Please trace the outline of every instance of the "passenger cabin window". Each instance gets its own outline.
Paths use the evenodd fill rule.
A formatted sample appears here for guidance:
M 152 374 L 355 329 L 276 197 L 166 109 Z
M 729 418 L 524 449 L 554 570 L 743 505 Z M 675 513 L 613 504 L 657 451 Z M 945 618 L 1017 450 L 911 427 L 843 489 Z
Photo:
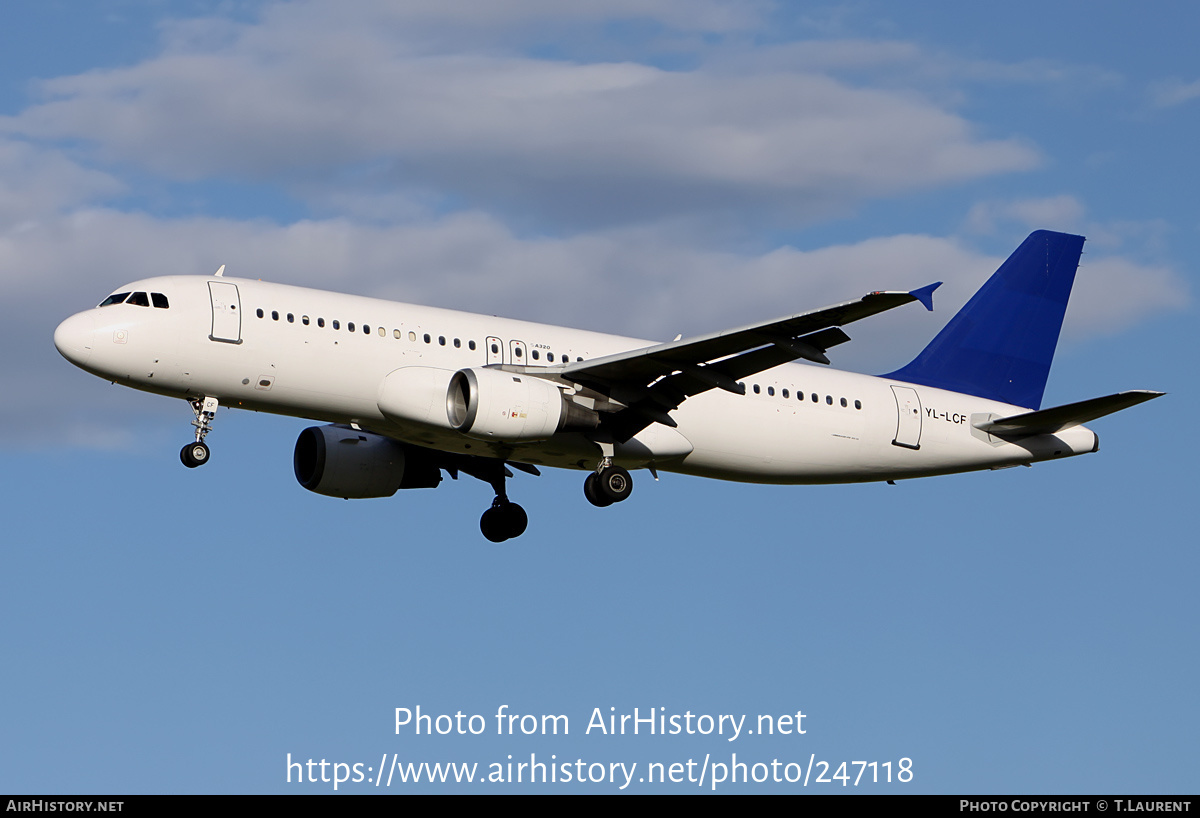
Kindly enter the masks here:
M 129 292 L 124 292 L 111 295 L 102 302 L 99 306 L 102 307 L 123 303 L 127 299 L 130 294 Z
M 151 293 L 151 297 L 154 308 L 169 309 L 169 303 L 167 297 L 161 293 Z
M 134 292 L 129 298 L 126 303 L 138 306 L 149 307 L 150 305 L 148 297 L 145 292 Z

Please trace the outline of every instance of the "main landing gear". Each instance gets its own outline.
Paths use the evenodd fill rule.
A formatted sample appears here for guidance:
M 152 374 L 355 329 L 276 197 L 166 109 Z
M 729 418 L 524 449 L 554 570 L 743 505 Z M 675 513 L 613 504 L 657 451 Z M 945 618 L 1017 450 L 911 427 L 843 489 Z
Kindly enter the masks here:
M 484 512 L 480 520 L 480 529 L 486 539 L 494 543 L 499 543 L 519 536 L 525 532 L 528 524 L 528 515 L 522 507 L 507 498 L 505 480 L 511 474 L 503 464 L 499 464 L 499 468 L 487 477 L 487 481 L 491 484 L 496 493 L 492 506 Z
M 492 507 L 485 511 L 480 520 L 480 528 L 485 538 L 494 543 L 499 543 L 509 539 L 517 537 L 524 533 L 528 524 L 528 515 L 520 505 L 510 501 L 505 497 L 498 496 L 493 502 Z
M 211 430 L 211 425 L 219 406 L 218 398 L 206 397 L 191 399 L 189 403 L 195 415 L 195 419 L 191 424 L 196 428 L 195 441 L 184 446 L 180 453 L 181 462 L 188 468 L 194 468 L 207 463 L 210 457 L 210 449 L 203 440 Z
M 631 495 L 633 487 L 632 477 L 626 469 L 613 464 L 610 457 L 604 457 L 596 471 L 587 477 L 584 484 L 584 493 L 589 502 L 598 507 L 605 507 L 624 500 Z

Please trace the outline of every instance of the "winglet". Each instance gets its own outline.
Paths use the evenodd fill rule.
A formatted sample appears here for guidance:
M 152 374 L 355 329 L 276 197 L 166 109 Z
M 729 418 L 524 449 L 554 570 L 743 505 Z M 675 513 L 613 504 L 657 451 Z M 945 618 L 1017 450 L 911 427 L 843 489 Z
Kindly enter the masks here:
M 924 305 L 928 311 L 933 311 L 933 292 L 943 284 L 939 281 L 921 288 L 908 292 Z

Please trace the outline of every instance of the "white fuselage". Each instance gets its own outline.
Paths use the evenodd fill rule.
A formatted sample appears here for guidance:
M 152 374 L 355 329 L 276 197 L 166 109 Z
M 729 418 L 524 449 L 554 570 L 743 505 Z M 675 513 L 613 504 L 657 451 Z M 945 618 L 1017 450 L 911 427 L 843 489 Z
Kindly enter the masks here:
M 251 280 L 176 276 L 138 281 L 121 289 L 166 294 L 169 308 L 116 304 L 79 313 L 60 325 L 55 341 L 66 358 L 100 377 L 135 388 L 176 397 L 216 396 L 222 405 L 358 426 L 408 443 L 444 451 L 557 467 L 593 469 L 601 456 L 601 448 L 581 432 L 560 433 L 543 440 L 511 444 L 473 439 L 437 423 L 398 422 L 380 410 L 381 390 L 389 374 L 406 367 L 426 367 L 451 375 L 459 369 L 492 365 L 539 367 L 595 358 L 649 345 L 650 341 Z M 744 397 L 717 389 L 687 399 L 673 414 L 676 430 L 656 423 L 616 449 L 615 461 L 629 468 L 647 467 L 730 480 L 769 483 L 832 483 L 896 479 L 1009 466 L 1095 451 L 1097 437 L 1083 426 L 1009 443 L 973 428 L 973 423 L 1029 410 L 968 395 L 805 364 L 785 364 L 746 379 Z M 431 413 L 444 412 L 445 390 L 431 389 Z

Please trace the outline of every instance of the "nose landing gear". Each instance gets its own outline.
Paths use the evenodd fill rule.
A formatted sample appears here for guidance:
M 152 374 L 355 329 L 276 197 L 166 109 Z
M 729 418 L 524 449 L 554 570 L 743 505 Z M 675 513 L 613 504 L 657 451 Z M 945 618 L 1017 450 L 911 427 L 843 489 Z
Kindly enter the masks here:
M 208 462 L 211 452 L 203 440 L 212 429 L 211 425 L 219 406 L 218 398 L 206 397 L 193 399 L 188 402 L 195 415 L 192 425 L 196 428 L 195 441 L 184 446 L 180 453 L 181 462 L 188 468 L 195 468 Z

